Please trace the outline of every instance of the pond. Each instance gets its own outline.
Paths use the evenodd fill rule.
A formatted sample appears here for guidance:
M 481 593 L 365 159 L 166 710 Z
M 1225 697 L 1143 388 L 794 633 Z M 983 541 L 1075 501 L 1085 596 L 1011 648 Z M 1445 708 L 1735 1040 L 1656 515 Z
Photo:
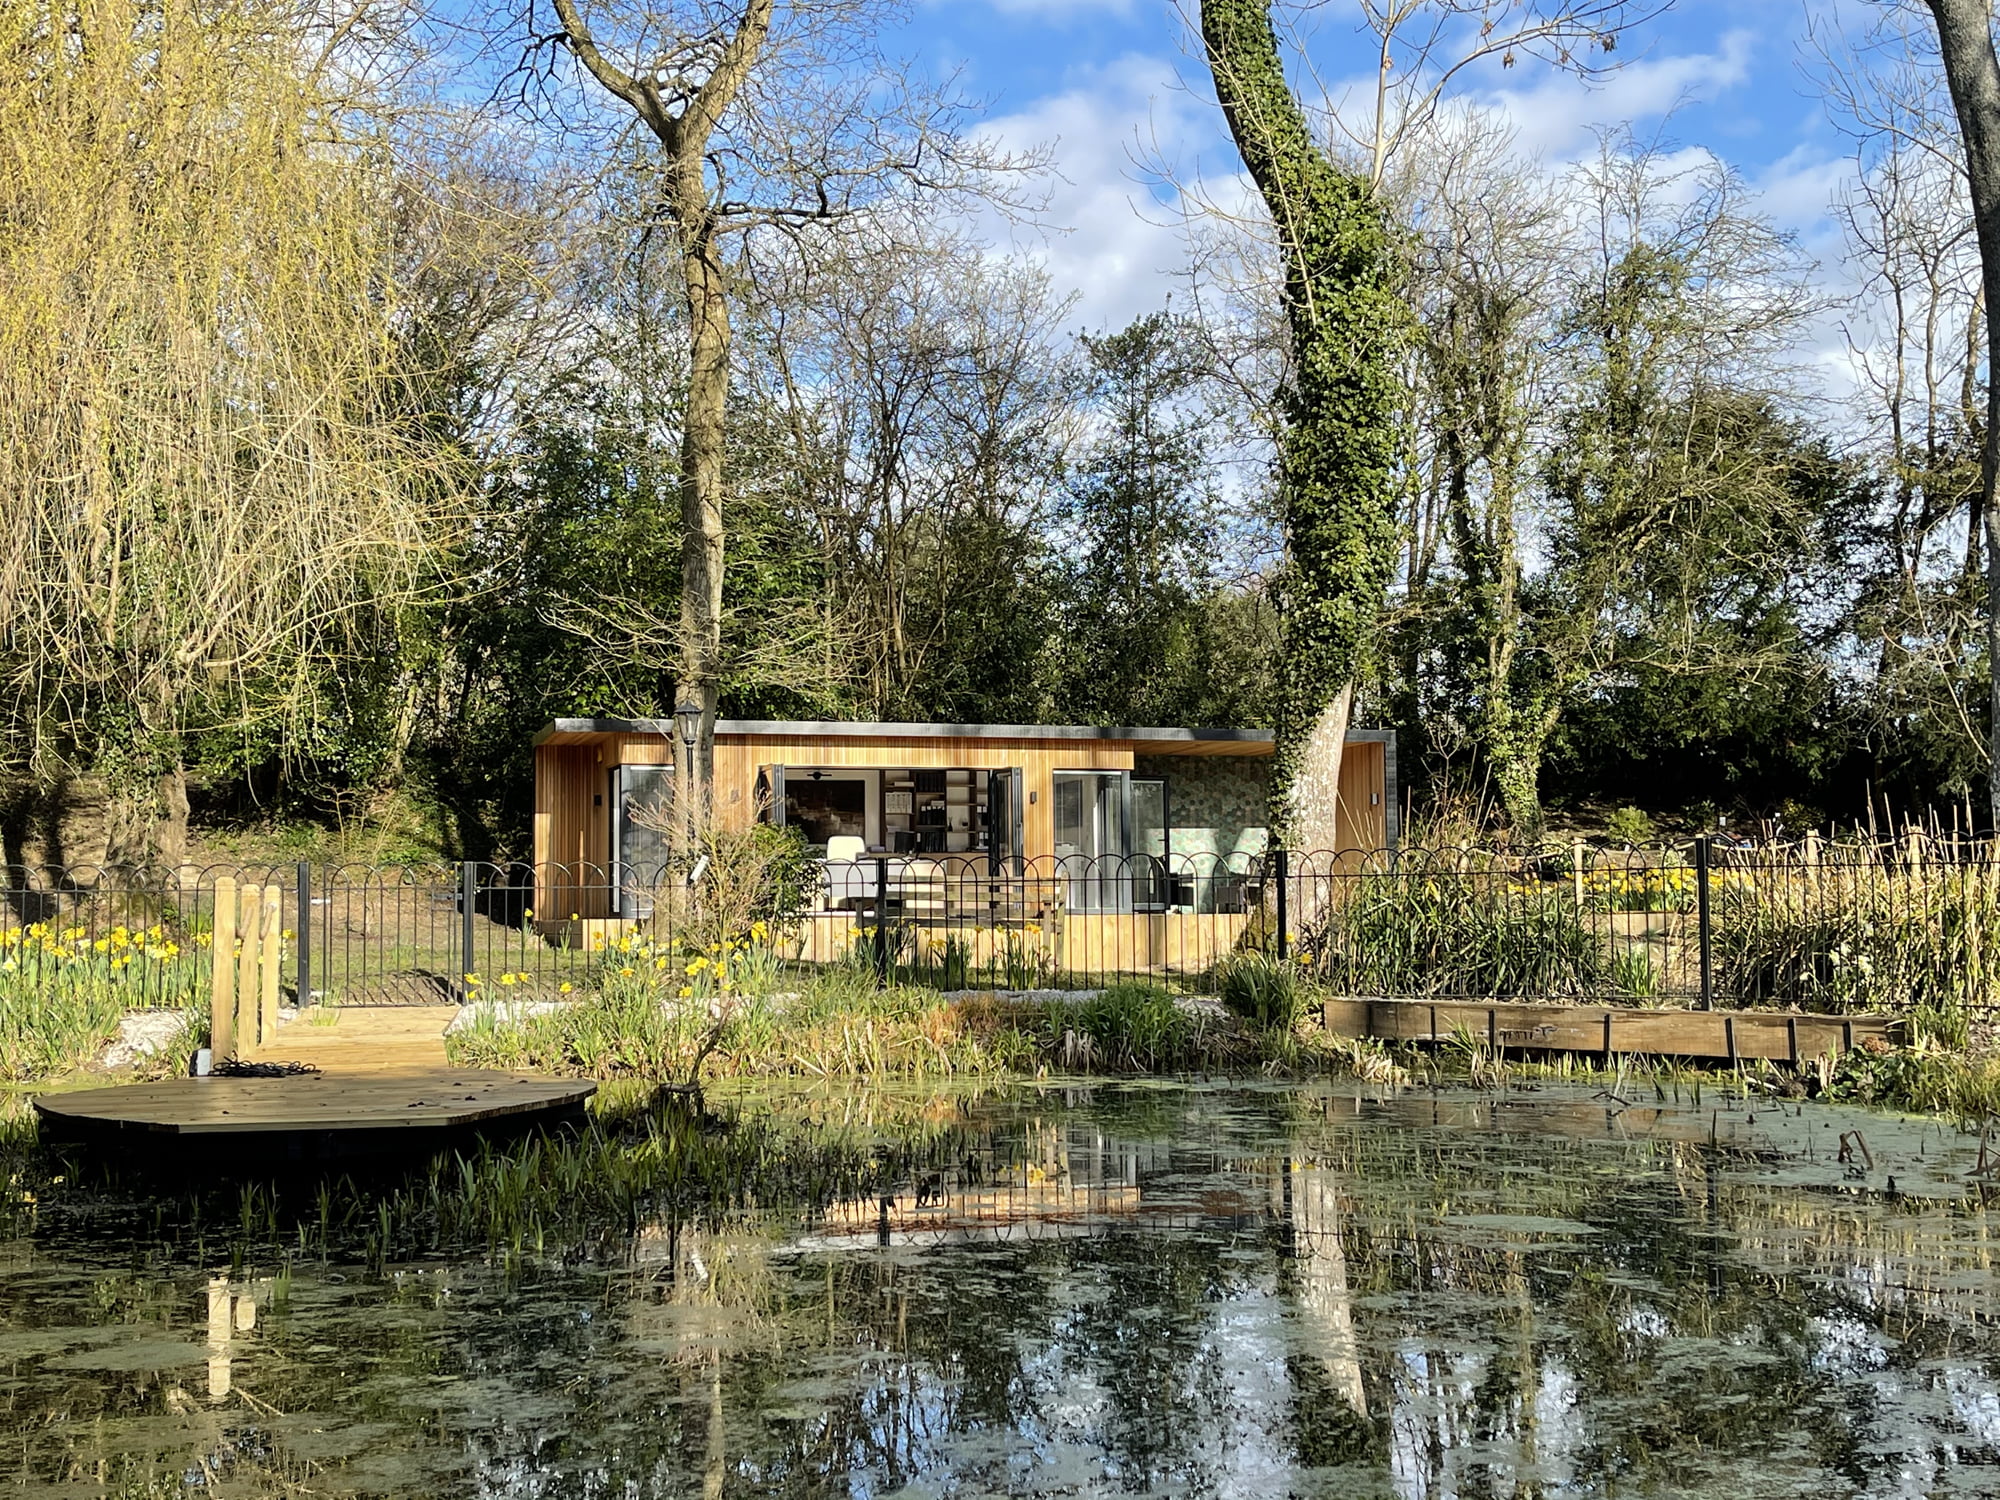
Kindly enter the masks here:
M 1986 1146 L 1946 1125 L 1662 1087 L 1379 1091 L 1352 1085 L 1088 1083 L 939 1094 L 934 1088 L 764 1093 L 685 1108 L 633 1102 L 582 1143 L 527 1146 L 379 1181 L 151 1192 L 14 1144 L 0 1254 L 0 1494 L 537 1496 L 1920 1496 L 2000 1494 L 2000 1217 L 1985 1207 Z

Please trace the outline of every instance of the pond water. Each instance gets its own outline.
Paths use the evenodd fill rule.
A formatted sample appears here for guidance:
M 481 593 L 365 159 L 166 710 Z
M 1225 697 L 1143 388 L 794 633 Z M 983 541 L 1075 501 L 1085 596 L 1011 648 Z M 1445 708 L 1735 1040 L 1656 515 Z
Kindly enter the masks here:
M 601 1139 L 372 1182 L 153 1194 L 14 1144 L 0 1255 L 0 1495 L 774 1496 L 1915 1496 L 2000 1494 L 1999 1215 L 1983 1206 L 1984 1147 L 1950 1128 L 1853 1111 L 1644 1091 L 1381 1092 L 1346 1086 L 1088 1084 L 937 1094 L 929 1088 L 711 1099 L 707 1118 L 634 1108 Z

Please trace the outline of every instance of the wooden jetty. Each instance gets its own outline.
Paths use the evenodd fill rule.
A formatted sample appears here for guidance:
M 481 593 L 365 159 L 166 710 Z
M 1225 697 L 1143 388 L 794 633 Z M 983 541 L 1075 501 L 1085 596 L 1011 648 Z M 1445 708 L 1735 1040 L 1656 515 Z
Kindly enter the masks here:
M 272 1076 L 207 1076 L 40 1095 L 34 1103 L 46 1131 L 55 1138 L 174 1148 L 212 1163 L 219 1158 L 306 1159 L 419 1152 L 475 1130 L 510 1130 L 582 1118 L 595 1083 L 518 1073 L 440 1068 L 379 1073 L 312 1072 Z
M 1888 1046 L 1908 1040 L 1907 1021 L 1878 1015 L 1823 1015 L 1771 1010 L 1696 1010 L 1444 1000 L 1333 999 L 1324 1004 L 1324 1021 L 1332 1034 L 1401 1041 L 1448 1042 L 1468 1037 L 1496 1050 L 1590 1053 L 1606 1057 L 1637 1054 L 1732 1062 L 1766 1059 L 1796 1065 L 1825 1057 L 1838 1057 L 1873 1038 Z
M 280 1021 L 281 905 L 278 887 L 238 886 L 226 877 L 217 882 L 211 985 L 210 1045 L 215 1061 L 288 1065 L 300 1069 L 263 1076 L 224 1073 L 39 1096 L 34 1102 L 46 1133 L 55 1138 L 115 1143 L 205 1166 L 390 1154 L 414 1156 L 475 1132 L 511 1132 L 582 1117 L 595 1084 L 519 1073 L 449 1068 L 442 1036 L 459 1009 L 455 1004 L 303 1009 L 288 1023 Z

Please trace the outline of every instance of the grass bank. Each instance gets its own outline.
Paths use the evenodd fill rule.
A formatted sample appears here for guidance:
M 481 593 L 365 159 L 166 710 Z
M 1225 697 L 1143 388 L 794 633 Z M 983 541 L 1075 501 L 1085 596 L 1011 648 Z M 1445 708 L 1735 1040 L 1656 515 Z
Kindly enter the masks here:
M 991 995 L 949 995 L 916 986 L 877 987 L 871 977 L 837 969 L 796 979 L 797 987 L 701 996 L 670 993 L 644 973 L 608 975 L 599 987 L 544 1009 L 491 1007 L 446 1039 L 448 1056 L 458 1066 L 532 1069 L 593 1077 L 671 1080 L 779 1077 L 1008 1077 L 1057 1071 L 1076 1073 L 1219 1072 L 1267 1069 L 1328 1070 L 1392 1076 L 1382 1049 L 1295 1026 L 1289 1013 L 1277 1025 L 1186 1001 L 1161 985 L 1130 981 L 1072 998 L 1023 1001 Z

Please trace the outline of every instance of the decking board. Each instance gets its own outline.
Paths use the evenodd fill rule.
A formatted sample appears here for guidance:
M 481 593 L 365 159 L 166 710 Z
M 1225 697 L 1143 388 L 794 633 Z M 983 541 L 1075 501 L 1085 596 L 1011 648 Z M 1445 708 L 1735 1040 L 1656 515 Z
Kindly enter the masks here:
M 1892 1045 L 1906 1038 L 1907 1021 L 1880 1015 L 1826 1015 L 1766 1010 L 1747 1011 L 1647 1010 L 1616 1006 L 1542 1005 L 1494 1001 L 1338 999 L 1326 1002 L 1323 1012 L 1326 1027 L 1334 1033 L 1388 1040 L 1443 1042 L 1466 1036 L 1502 1049 L 1653 1055 L 1730 1060 L 1767 1060 L 1797 1063 L 1819 1057 L 1842 1055 L 1871 1037 Z
M 508 1117 L 579 1109 L 595 1090 L 593 1083 L 518 1073 L 438 1069 L 381 1075 L 325 1072 L 270 1078 L 210 1076 L 39 1096 L 34 1106 L 47 1121 L 84 1130 L 132 1130 L 178 1136 L 311 1133 L 459 1128 Z

